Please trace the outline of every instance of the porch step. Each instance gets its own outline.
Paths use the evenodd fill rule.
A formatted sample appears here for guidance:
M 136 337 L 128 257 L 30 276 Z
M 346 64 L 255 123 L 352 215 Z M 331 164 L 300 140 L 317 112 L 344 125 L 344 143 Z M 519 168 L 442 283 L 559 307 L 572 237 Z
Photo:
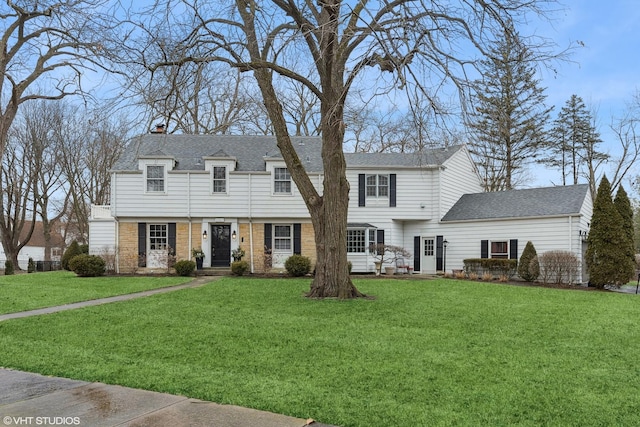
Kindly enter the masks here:
M 196 272 L 196 276 L 222 276 L 231 275 L 231 269 L 228 267 L 206 267 L 195 271 Z

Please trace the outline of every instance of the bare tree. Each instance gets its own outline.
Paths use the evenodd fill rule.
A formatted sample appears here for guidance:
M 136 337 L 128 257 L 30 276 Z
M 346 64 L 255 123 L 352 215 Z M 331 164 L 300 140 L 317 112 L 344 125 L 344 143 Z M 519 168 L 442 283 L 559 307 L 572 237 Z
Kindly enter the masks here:
M 55 139 L 59 141 L 58 156 L 61 168 L 68 185 L 68 205 L 65 211 L 64 235 L 72 237 L 82 243 L 86 243 L 88 236 L 88 221 L 91 205 L 105 205 L 110 203 L 111 183 L 111 168 L 120 155 L 127 141 L 132 126 L 124 117 L 97 111 L 90 113 L 81 108 L 67 105 L 63 112 L 64 124 L 55 128 Z
M 445 81 L 461 90 L 466 82 L 465 67 L 474 65 L 478 52 L 484 54 L 491 33 L 523 18 L 527 12 L 542 13 L 546 1 L 500 0 L 490 2 L 398 0 L 391 2 L 350 2 L 338 0 L 312 1 L 279 0 L 265 1 L 237 0 L 231 5 L 227 2 L 186 0 L 178 3 L 170 1 L 159 2 L 153 19 L 164 19 L 152 30 L 146 30 L 153 40 L 161 31 L 164 37 L 169 30 L 178 33 L 171 43 L 183 58 L 149 57 L 146 53 L 143 59 L 154 73 L 160 66 L 174 66 L 184 62 L 223 62 L 242 71 L 252 72 L 256 80 L 280 149 L 288 169 L 308 208 L 314 228 L 317 258 L 316 271 L 308 296 L 350 298 L 362 296 L 349 279 L 346 252 L 346 232 L 349 191 L 343 147 L 345 132 L 345 102 L 356 85 L 371 81 L 370 77 L 385 75 L 375 85 L 387 84 L 387 88 L 374 88 L 374 93 L 386 92 L 413 84 L 434 99 Z M 295 150 L 277 87 L 280 80 L 293 80 L 303 85 L 318 98 L 320 106 L 320 125 L 324 179 L 322 195 L 316 190 Z M 182 22 L 178 23 L 170 10 L 181 10 Z M 308 79 L 310 69 L 314 76 Z
M 0 209 L 0 236 L 7 260 L 12 262 L 15 269 L 20 269 L 18 262 L 18 254 L 23 247 L 27 245 L 35 227 L 36 213 L 34 186 L 35 176 L 33 172 L 35 167 L 31 157 L 27 155 L 29 148 L 29 142 L 20 138 L 10 137 L 7 142 L 0 172 L 0 197 L 2 197 L 2 209 Z
M 103 48 L 102 40 L 109 27 L 108 20 L 114 15 L 107 13 L 106 7 L 108 0 L 56 0 L 41 2 L 7 1 L 0 4 L 0 15 L 2 19 L 2 33 L 0 39 L 0 143 L 0 157 L 3 153 L 11 126 L 21 105 L 28 101 L 36 99 L 61 99 L 67 96 L 83 93 L 82 79 L 85 73 L 101 66 L 101 61 L 108 53 Z
M 610 127 L 616 137 L 621 151 L 618 157 L 612 158 L 615 164 L 611 183 L 612 191 L 616 191 L 631 171 L 636 162 L 640 156 L 640 92 L 636 92 L 633 97 L 632 101 L 623 113 L 622 117 L 612 120 Z M 634 183 L 639 184 L 640 180 L 636 178 Z
M 16 137 L 24 146 L 24 156 L 30 160 L 31 168 L 28 172 L 32 174 L 33 186 L 33 199 L 35 208 L 42 222 L 45 245 L 44 261 L 50 261 L 52 248 L 51 240 L 53 228 L 64 215 L 68 199 L 68 186 L 62 175 L 61 158 L 62 141 L 57 138 L 57 130 L 66 125 L 63 111 L 60 107 L 62 101 L 48 101 L 39 99 L 25 105 L 20 115 L 22 126 L 15 126 Z

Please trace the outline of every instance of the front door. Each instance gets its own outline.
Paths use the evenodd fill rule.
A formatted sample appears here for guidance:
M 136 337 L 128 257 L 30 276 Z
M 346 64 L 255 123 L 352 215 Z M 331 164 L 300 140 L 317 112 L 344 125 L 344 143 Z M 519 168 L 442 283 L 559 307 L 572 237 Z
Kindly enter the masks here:
M 211 267 L 227 267 L 230 265 L 231 251 L 230 225 L 211 225 Z
M 436 272 L 435 238 L 424 238 L 423 241 L 422 268 L 422 273 L 429 274 L 435 274 Z

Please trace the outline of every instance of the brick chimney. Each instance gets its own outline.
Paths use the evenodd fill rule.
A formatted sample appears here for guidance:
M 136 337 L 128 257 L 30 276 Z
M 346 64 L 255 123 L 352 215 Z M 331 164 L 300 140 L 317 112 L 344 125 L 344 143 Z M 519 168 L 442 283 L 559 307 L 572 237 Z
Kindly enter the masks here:
M 164 133 L 164 131 L 165 125 L 162 123 L 158 123 L 160 124 L 156 124 L 156 126 L 155 131 L 151 131 L 151 133 L 156 134 L 160 134 Z

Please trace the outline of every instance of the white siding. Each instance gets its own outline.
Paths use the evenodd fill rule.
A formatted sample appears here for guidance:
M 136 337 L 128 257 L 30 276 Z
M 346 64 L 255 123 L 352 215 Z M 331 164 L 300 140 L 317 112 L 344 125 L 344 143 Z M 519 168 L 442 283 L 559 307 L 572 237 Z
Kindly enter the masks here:
M 106 253 L 115 252 L 115 239 L 116 235 L 115 226 L 115 220 L 93 220 L 89 222 L 89 253 L 93 255 L 100 255 Z
M 582 242 L 578 231 L 581 223 L 581 218 L 577 216 L 567 216 L 532 219 L 522 219 L 478 221 L 455 223 L 442 223 L 438 225 L 430 224 L 419 232 L 424 236 L 437 235 L 443 235 L 448 242 L 446 261 L 446 270 L 463 269 L 463 260 L 467 258 L 481 258 L 480 250 L 481 240 L 493 241 L 518 239 L 518 256 L 519 258 L 528 240 L 532 242 L 538 254 L 553 250 L 571 251 L 582 261 Z
M 438 215 L 438 219 L 442 218 L 448 211 L 460 198 L 464 194 L 483 192 L 481 181 L 474 164 L 466 148 L 462 148 L 450 157 L 444 164 L 444 168 L 440 175 L 440 209 Z

